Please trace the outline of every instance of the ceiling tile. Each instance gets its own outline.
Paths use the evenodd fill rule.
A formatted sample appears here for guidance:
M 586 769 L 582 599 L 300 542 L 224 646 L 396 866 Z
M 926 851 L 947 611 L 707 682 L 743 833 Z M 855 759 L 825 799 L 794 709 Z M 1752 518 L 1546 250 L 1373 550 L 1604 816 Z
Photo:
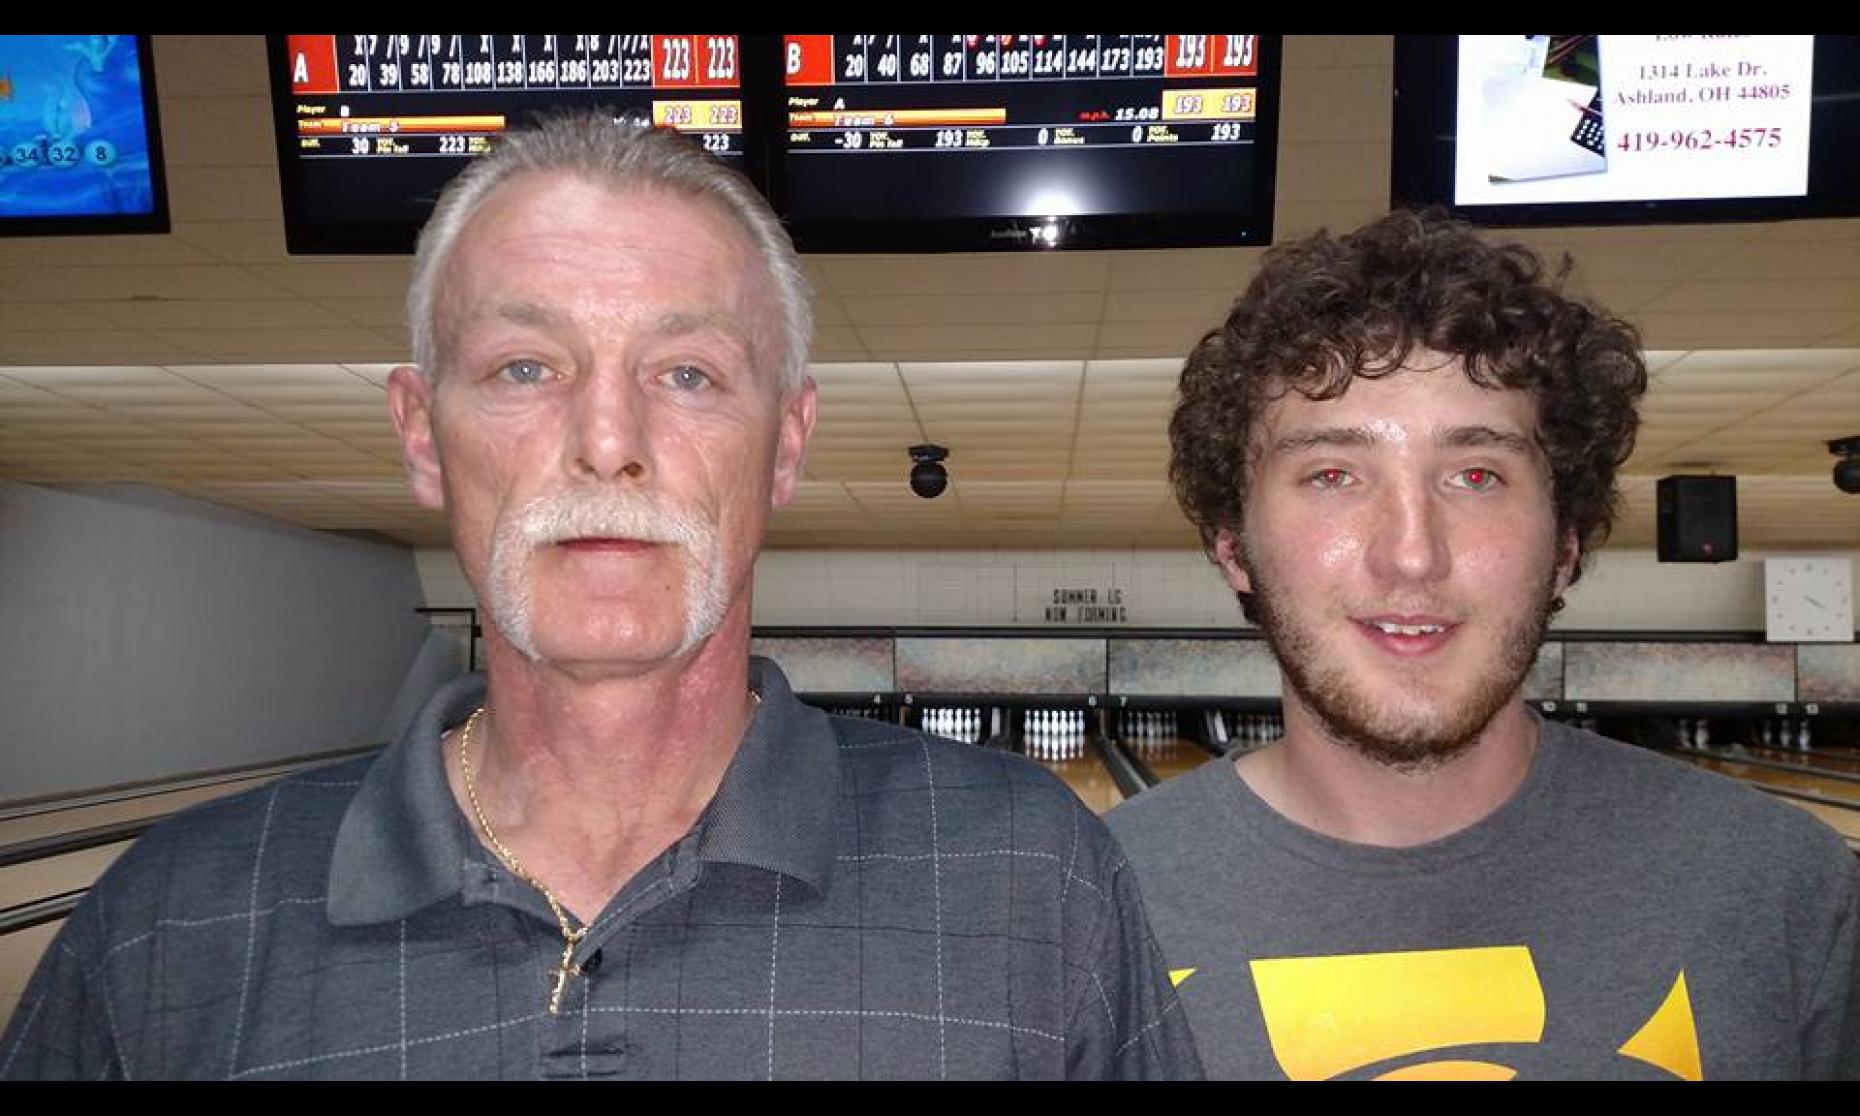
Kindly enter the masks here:
M 1202 331 L 1219 325 L 1225 320 L 1238 293 L 1238 289 L 1114 291 L 1105 303 L 1103 316 L 1106 323 L 1139 322 L 1164 322 L 1173 330 L 1183 321 L 1202 323 Z
M 1831 337 L 1860 323 L 1860 307 L 1852 310 L 1823 310 L 1727 312 L 1644 313 L 1637 320 L 1645 343 L 1651 345 L 1670 345 L 1681 342 L 1697 347 L 1755 348 L 1771 344 L 1799 345 L 1802 340 Z
M 1772 348 L 1759 350 L 1701 351 L 1682 354 L 1662 368 L 1662 372 L 1669 372 L 1686 379 L 1711 376 L 1723 373 L 1760 373 L 1779 372 L 1806 373 L 1832 376 L 1860 368 L 1860 349 L 1845 350 Z
M 1186 355 L 1208 330 L 1220 324 L 1221 316 L 1192 320 L 1105 322 L 1098 334 L 1099 350 L 1093 355 L 1104 356 L 1112 352 L 1139 351 L 1151 356 Z
M 835 292 L 843 301 L 849 296 L 1000 293 L 1038 293 L 1100 291 L 1107 287 L 1113 252 L 1076 252 L 1070 253 L 986 254 L 949 254 L 910 256 L 824 256 L 812 258 L 828 275 Z
M 969 294 L 841 296 L 848 321 L 862 336 L 869 336 L 875 326 L 942 326 L 966 330 L 975 325 L 1054 323 L 1090 323 L 1098 320 L 1104 301 L 1102 292 L 1085 292 Z
M 1393 37 L 1388 35 L 1286 35 L 1283 40 L 1283 62 L 1286 69 L 1293 72 L 1320 68 L 1361 67 L 1393 69 Z
M 109 266 L 0 267 L 0 300 L 79 302 L 182 299 L 249 301 L 286 297 L 289 291 L 253 275 L 249 269 L 223 264 L 179 265 L 120 264 Z
M 1340 234 L 1374 220 L 1388 212 L 1389 204 L 1386 196 L 1319 199 L 1289 195 L 1280 190 L 1275 201 L 1274 242 L 1281 243 L 1325 229 Z
M 1282 103 L 1280 111 L 1280 136 L 1295 137 L 1298 142 L 1347 142 L 1367 146 L 1387 146 L 1392 129 L 1392 115 L 1388 109 L 1393 87 L 1392 69 L 1386 61 L 1382 65 L 1294 69 L 1288 64 L 1282 82 Z
M 124 324 L 109 312 L 112 303 L 17 302 L 0 302 L 0 345 L 4 345 L 6 337 L 16 331 L 40 333 L 50 332 L 113 330 Z
M 267 219 L 235 221 L 216 219 L 173 222 L 173 236 L 164 238 L 196 249 L 214 259 L 233 264 L 280 263 L 288 260 L 280 215 L 274 214 Z
M 317 299 L 335 297 L 405 298 L 411 270 L 411 258 L 386 257 L 377 259 L 336 261 L 298 257 L 285 264 L 247 266 L 244 270 L 277 287 Z
M 214 257 L 191 244 L 171 236 L 155 235 L 122 235 L 114 236 L 0 237 L 0 265 L 31 268 L 62 267 L 114 268 L 129 265 L 147 266 L 164 265 L 211 265 Z M 47 292 L 42 298 L 63 298 Z
M 255 165 L 183 166 L 169 164 L 166 169 L 172 217 L 176 222 L 239 221 L 264 220 L 278 214 L 282 203 L 274 158 Z
M 177 339 L 146 331 L 100 330 L 65 332 L 11 331 L 0 340 L 0 358 L 14 364 L 29 365 L 110 365 L 128 363 L 146 363 L 161 364 L 198 359 L 205 354 L 186 339 Z
M 1113 292 L 1203 290 L 1223 292 L 1228 300 L 1238 296 L 1257 271 L 1263 251 L 1257 248 L 1227 247 L 1162 251 L 1134 251 L 1113 254 L 1110 287 Z
M 384 532 L 411 545 L 446 546 L 443 517 L 412 505 L 381 391 L 394 362 L 404 359 L 405 257 L 291 257 L 285 254 L 269 114 L 269 81 L 261 37 L 156 36 L 176 232 L 165 236 L 0 239 L 0 461 L 0 475 L 52 483 L 122 480 L 204 486 L 214 501 L 316 527 Z M 817 289 L 819 421 L 801 493 L 769 526 L 772 543 L 828 547 L 1198 547 L 1167 490 L 1167 429 L 1182 358 L 1257 273 L 1262 247 L 1157 251 L 808 256 L 802 265 Z M 1860 433 L 1860 218 L 1780 222 L 1504 230 L 1492 235 L 1577 261 L 1571 290 L 1644 324 L 1653 382 L 1619 546 L 1650 543 L 1652 478 L 1690 461 L 1718 460 L 1739 473 L 1746 545 L 1860 545 L 1860 518 L 1829 484 L 1825 437 Z M 1391 37 L 1293 36 L 1287 38 L 1275 231 L 1279 244 L 1321 225 L 1341 233 L 1387 210 Z M 933 502 L 909 494 L 904 447 L 928 438 L 951 446 L 952 492 Z
M 1672 284 L 1665 292 L 1643 304 L 1640 309 L 1649 312 L 1798 310 L 1832 309 L 1851 311 L 1860 306 L 1860 276 L 1852 279 L 1797 279 L 1786 284 L 1757 280 L 1696 280 Z
M 161 88 L 162 158 L 166 168 L 239 166 L 273 169 L 276 164 L 277 150 L 270 97 L 261 95 L 232 95 L 186 96 Z
M 865 344 L 854 329 L 848 326 L 821 326 L 816 328 L 811 354 L 817 359 L 837 361 L 862 359 L 868 355 Z
M 248 95 L 268 87 L 269 75 L 263 36 L 257 35 L 157 35 L 152 37 L 152 51 L 158 87 L 163 96 L 191 97 L 206 95 Z
M 1389 194 L 1390 160 L 1388 147 L 1354 142 L 1297 142 L 1282 135 L 1278 159 L 1278 193 L 1299 197 L 1305 201 L 1336 201 L 1353 200 L 1376 201 L 1386 206 Z
M 1740 245 L 1716 259 L 1701 271 L 1702 278 L 1740 280 L 1765 279 L 1860 279 L 1860 239 L 1833 239 L 1784 241 L 1766 239 Z
M 224 301 L 187 299 L 118 301 L 100 304 L 99 310 L 121 328 L 157 330 L 224 330 L 233 331 L 299 329 L 321 317 L 314 308 L 297 299 Z

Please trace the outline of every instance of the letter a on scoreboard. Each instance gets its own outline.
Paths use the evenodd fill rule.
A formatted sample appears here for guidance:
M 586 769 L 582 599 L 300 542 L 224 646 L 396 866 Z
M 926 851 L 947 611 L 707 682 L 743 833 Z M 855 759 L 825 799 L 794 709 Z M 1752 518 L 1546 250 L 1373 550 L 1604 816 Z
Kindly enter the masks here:
M 336 94 L 341 92 L 338 85 L 334 38 L 327 35 L 289 35 L 288 45 L 293 93 L 298 95 L 309 94 Z

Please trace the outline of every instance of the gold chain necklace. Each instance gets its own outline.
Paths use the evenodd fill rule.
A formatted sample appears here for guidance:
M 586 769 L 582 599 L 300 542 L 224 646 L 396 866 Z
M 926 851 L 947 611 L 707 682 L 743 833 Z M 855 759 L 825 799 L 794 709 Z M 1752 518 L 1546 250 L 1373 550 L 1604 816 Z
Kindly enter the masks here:
M 474 727 L 487 708 L 481 705 L 466 722 L 459 738 L 459 751 L 464 785 L 477 822 L 496 853 L 511 872 L 541 893 L 557 921 L 564 940 L 564 946 L 548 1003 L 548 1010 L 553 1015 L 560 1015 L 561 1001 L 569 978 L 579 972 L 579 967 L 571 964 L 576 946 L 586 937 L 590 926 L 573 927 L 568 913 L 546 885 L 523 869 L 514 854 L 500 840 L 492 827 L 476 793 L 469 751 L 469 740 Z
M 497 836 L 477 795 L 471 767 L 469 743 L 472 731 L 488 707 L 482 704 L 467 720 L 459 737 L 459 750 L 463 782 L 478 825 L 505 866 L 515 875 L 540 892 L 552 911 L 564 940 L 563 952 L 557 968 L 548 1006 L 551 1014 L 558 1015 L 568 979 L 580 972 L 580 967 L 571 964 L 576 946 L 586 937 L 591 925 L 572 927 L 568 912 L 545 884 L 525 871 L 516 857 Z M 760 694 L 751 689 L 750 696 L 754 705 L 761 705 Z

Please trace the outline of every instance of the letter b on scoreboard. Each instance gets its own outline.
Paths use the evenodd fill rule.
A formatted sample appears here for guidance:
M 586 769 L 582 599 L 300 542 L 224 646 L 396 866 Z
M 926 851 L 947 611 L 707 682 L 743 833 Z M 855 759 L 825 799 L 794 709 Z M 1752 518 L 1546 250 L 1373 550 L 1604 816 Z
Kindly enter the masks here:
M 832 35 L 789 35 L 785 37 L 784 50 L 785 81 L 787 86 L 832 85 L 834 77 L 834 44 Z

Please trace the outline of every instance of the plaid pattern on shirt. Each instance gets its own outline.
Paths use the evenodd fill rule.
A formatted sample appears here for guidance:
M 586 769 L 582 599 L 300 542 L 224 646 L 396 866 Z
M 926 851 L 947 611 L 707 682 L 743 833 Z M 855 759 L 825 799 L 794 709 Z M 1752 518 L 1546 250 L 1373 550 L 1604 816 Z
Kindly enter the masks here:
M 1063 784 L 1026 760 L 864 720 L 831 718 L 797 701 L 773 663 L 752 661 L 752 681 L 764 699 L 717 794 L 694 829 L 629 882 L 591 926 L 559 1016 L 546 1007 L 563 940 L 540 894 L 508 873 L 472 835 L 446 784 L 437 739 L 483 701 L 483 679 L 465 678 L 438 691 L 404 738 L 379 757 L 314 772 L 192 811 L 144 836 L 100 881 L 52 944 L 0 1044 L 0 1078 L 1123 1078 L 1199 1076 L 1201 1068 L 1121 854 L 1107 832 Z

